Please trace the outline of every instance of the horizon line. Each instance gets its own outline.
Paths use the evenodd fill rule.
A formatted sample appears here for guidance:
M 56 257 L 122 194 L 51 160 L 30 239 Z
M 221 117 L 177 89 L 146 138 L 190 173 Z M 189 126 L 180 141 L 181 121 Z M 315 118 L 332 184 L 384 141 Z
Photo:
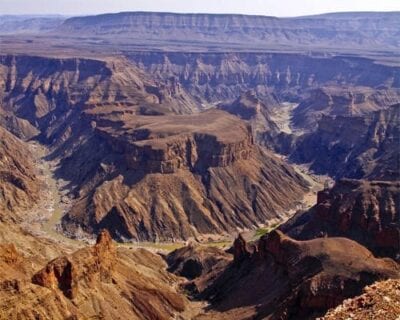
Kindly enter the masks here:
M 26 13 L 12 14 L 14 13 L 0 14 L 0 16 L 4 17 L 8 16 L 21 17 L 52 17 L 50 16 L 59 17 L 71 18 L 78 17 L 87 17 L 107 15 L 112 15 L 134 13 L 152 13 L 163 14 L 186 15 L 213 15 L 248 16 L 258 17 L 277 18 L 297 18 L 318 16 L 334 14 L 366 14 L 370 13 L 374 14 L 385 13 L 394 13 L 392 14 L 400 13 L 400 11 L 396 11 L 390 10 L 386 11 L 382 10 L 373 11 L 369 10 L 365 11 L 336 11 L 316 13 L 311 14 L 288 16 L 278 16 L 263 14 L 237 13 L 222 13 L 214 12 L 210 13 L 202 12 L 180 12 L 158 11 L 150 11 L 141 10 L 137 11 L 117 11 L 113 12 L 91 13 L 61 14 L 63 13 L 38 13 L 32 14 Z

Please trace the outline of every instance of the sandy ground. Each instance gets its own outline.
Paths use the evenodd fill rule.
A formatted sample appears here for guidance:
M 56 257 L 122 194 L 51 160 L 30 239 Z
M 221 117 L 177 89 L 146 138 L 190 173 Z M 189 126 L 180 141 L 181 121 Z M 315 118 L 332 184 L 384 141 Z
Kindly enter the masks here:
M 297 108 L 299 104 L 295 103 L 284 102 L 278 107 L 273 110 L 271 114 L 271 120 L 273 120 L 277 125 L 281 132 L 286 132 L 284 133 L 291 134 L 300 135 L 304 133 L 304 131 L 294 127 L 292 123 L 292 115 L 293 111 Z

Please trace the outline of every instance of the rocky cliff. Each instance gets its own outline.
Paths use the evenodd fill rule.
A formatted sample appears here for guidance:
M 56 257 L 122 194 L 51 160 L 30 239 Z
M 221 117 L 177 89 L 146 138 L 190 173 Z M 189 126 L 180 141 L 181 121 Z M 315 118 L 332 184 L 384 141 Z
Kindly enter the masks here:
M 232 102 L 220 103 L 217 108 L 228 112 L 248 122 L 251 128 L 255 140 L 257 144 L 270 147 L 273 149 L 278 145 L 282 145 L 275 142 L 281 131 L 278 124 L 273 117 L 274 110 L 279 110 L 282 106 L 278 103 L 276 98 L 272 94 L 261 96 L 258 95 L 255 90 L 250 90 L 240 95 L 237 99 Z
M 91 119 L 97 119 L 96 133 L 105 139 L 114 151 L 125 154 L 126 161 L 129 169 L 139 170 L 148 173 L 173 173 L 180 169 L 186 168 L 195 172 L 200 172 L 212 167 L 226 167 L 240 160 L 245 160 L 249 158 L 253 144 L 252 136 L 249 128 L 239 121 L 222 112 L 212 110 L 199 114 L 187 116 L 132 116 L 126 115 L 121 117 L 122 122 L 116 121 L 102 125 L 102 120 L 97 117 L 100 111 L 103 121 L 107 116 L 100 107 L 86 111 L 88 115 L 95 116 Z
M 186 238 L 200 234 L 229 232 L 237 228 L 247 228 L 274 219 L 283 220 L 286 211 L 297 204 L 306 189 L 305 181 L 281 161 L 255 146 L 251 132 L 243 122 L 221 111 L 210 111 L 189 116 L 179 115 L 198 112 L 202 107 L 185 89 L 180 82 L 173 79 L 154 79 L 122 58 L 78 58 L 38 57 L 18 55 L 3 55 L 0 60 L 0 81 L 2 108 L 6 124 L 22 137 L 29 138 L 36 129 L 39 140 L 51 146 L 53 153 L 47 158 L 61 161 L 56 176 L 70 182 L 71 194 L 77 201 L 69 215 L 64 220 L 64 227 L 72 232 L 83 226 L 85 231 L 97 232 L 102 228 L 110 228 L 113 236 L 120 239 L 163 239 Z M 290 199 L 282 196 L 290 189 Z M 228 191 L 227 184 L 233 189 Z
M 364 245 L 377 255 L 399 259 L 400 247 L 400 186 L 398 182 L 386 182 L 347 180 L 339 180 L 332 189 L 319 192 L 317 204 L 310 210 L 296 215 L 286 223 L 279 228 L 296 239 L 311 239 L 317 237 L 343 236 L 354 240 Z

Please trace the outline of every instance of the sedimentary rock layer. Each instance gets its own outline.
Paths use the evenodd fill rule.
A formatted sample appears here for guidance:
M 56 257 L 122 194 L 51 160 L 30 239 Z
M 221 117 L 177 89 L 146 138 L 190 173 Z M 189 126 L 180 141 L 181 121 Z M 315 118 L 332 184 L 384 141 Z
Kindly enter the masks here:
M 187 238 L 199 235 L 231 232 L 237 228 L 250 228 L 260 223 L 267 223 L 272 219 L 283 219 L 288 209 L 301 199 L 307 185 L 292 169 L 266 150 L 262 150 L 254 144 L 251 133 L 246 124 L 239 119 L 222 111 L 212 110 L 193 115 L 174 115 L 144 116 L 135 114 L 135 109 L 107 106 L 87 110 L 85 117 L 92 122 L 92 131 L 86 134 L 92 138 L 66 157 L 60 170 L 60 175 L 68 175 L 72 166 L 82 168 L 72 182 L 78 186 L 76 190 L 77 204 L 63 220 L 64 227 L 73 232 L 80 224 L 86 230 L 92 232 L 104 227 L 110 229 L 114 237 L 122 239 L 160 239 Z M 92 151 L 92 161 L 88 164 L 84 156 Z

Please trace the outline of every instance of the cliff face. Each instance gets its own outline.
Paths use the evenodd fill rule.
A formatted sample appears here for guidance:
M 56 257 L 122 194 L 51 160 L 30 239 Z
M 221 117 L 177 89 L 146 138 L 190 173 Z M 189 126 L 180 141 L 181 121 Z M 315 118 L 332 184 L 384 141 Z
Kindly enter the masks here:
M 19 214 L 24 210 L 31 208 L 40 198 L 40 182 L 37 178 L 37 170 L 34 166 L 33 158 L 26 144 L 7 131 L 0 127 L 0 220 L 3 222 L 10 219 L 13 221 L 19 220 Z
M 329 85 L 342 86 L 362 86 L 375 88 L 381 86 L 400 88 L 400 67 L 381 65 L 369 59 L 353 57 L 332 56 L 322 57 L 298 54 L 270 53 L 197 53 L 173 52 L 169 53 L 151 52 L 128 53 L 127 57 L 138 67 L 162 79 L 174 78 L 192 95 L 208 102 L 217 102 L 236 99 L 240 94 L 250 90 L 255 90 L 258 96 L 265 97 L 267 103 L 271 102 L 271 92 L 282 101 L 292 100 L 299 101 L 299 95 L 310 89 Z
M 365 178 L 372 180 L 399 180 L 400 176 L 399 157 L 398 147 L 400 142 L 400 129 L 399 125 L 400 115 L 400 105 L 396 104 L 385 110 L 374 112 L 363 116 L 353 117 L 324 117 L 320 120 L 316 131 L 305 135 L 299 140 L 290 157 L 292 160 L 302 163 L 311 163 L 311 169 L 318 173 L 326 174 L 338 178 L 345 177 L 358 179 Z
M 198 319 L 241 318 L 306 319 L 321 316 L 330 308 L 337 306 L 345 299 L 360 294 L 364 286 L 372 283 L 377 280 L 400 277 L 400 270 L 397 264 L 389 259 L 377 259 L 365 248 L 353 241 L 343 238 L 320 238 L 308 241 L 296 241 L 278 231 L 273 231 L 267 235 L 261 238 L 256 245 L 253 253 L 249 252 L 244 256 L 242 251 L 238 251 L 239 257 L 235 256 L 235 262 L 228 265 L 223 270 L 196 280 L 201 284 L 206 278 L 209 284 L 205 287 L 199 286 L 201 290 L 199 296 L 208 299 L 211 304 L 209 312 Z
M 317 204 L 307 212 L 296 215 L 286 223 L 279 228 L 296 239 L 311 239 L 316 237 L 333 236 L 338 236 L 350 238 L 364 245 L 377 255 L 382 256 L 389 256 L 399 260 L 400 246 L 400 212 L 399 208 L 400 202 L 400 186 L 398 182 L 383 182 L 348 180 L 341 180 L 335 184 L 333 189 L 319 192 Z
M 104 138 L 114 151 L 124 154 L 129 169 L 139 170 L 148 173 L 173 173 L 180 169 L 187 169 L 197 173 L 212 167 L 227 167 L 236 161 L 249 159 L 253 145 L 252 136 L 249 127 L 225 113 L 212 110 L 199 114 L 187 116 L 130 116 L 126 115 L 121 117 L 121 122 L 113 120 L 102 126 L 102 120 L 110 115 L 103 113 L 102 108 L 95 108 L 87 112 L 91 119 L 97 119 L 96 134 Z
M 117 107 L 107 106 L 87 110 L 85 117 L 92 126 L 92 131 L 85 133 L 88 138 L 87 142 L 65 156 L 59 171 L 60 176 L 68 176 L 77 187 L 74 191 L 78 200 L 75 206 L 63 220 L 64 228 L 73 233 L 80 224 L 89 233 L 102 228 L 108 228 L 114 237 L 121 239 L 170 240 L 176 238 L 184 239 L 202 234 L 226 233 L 241 228 L 245 228 L 274 219 L 282 219 L 286 210 L 300 200 L 306 188 L 305 182 L 289 167 L 269 153 L 258 148 L 254 143 L 248 127 L 241 120 L 222 111 L 213 110 L 193 115 L 174 115 L 144 116 L 135 114 L 134 109 L 122 111 Z M 72 166 L 81 168 L 75 175 L 70 176 Z M 91 154 L 92 162 L 86 163 L 86 154 Z

